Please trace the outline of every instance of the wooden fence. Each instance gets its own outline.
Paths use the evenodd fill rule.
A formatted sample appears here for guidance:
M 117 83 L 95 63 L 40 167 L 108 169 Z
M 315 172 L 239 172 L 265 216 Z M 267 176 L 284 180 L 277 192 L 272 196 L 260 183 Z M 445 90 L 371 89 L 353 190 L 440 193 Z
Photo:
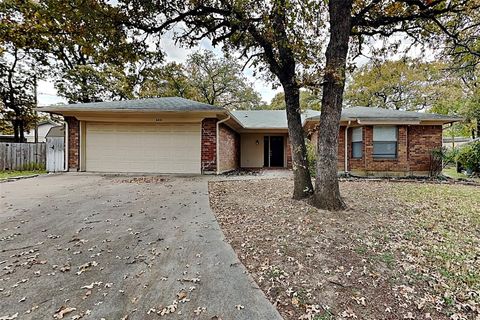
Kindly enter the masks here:
M 45 169 L 46 161 L 46 143 L 20 143 L 0 142 L 0 170 L 32 170 Z

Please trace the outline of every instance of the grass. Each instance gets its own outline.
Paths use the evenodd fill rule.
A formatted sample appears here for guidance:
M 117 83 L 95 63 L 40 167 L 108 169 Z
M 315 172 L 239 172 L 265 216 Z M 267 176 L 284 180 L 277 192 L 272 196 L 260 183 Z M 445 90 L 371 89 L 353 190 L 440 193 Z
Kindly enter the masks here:
M 447 167 L 449 168 L 445 168 L 442 173 L 446 176 L 453 179 L 458 180 L 471 180 L 475 182 L 480 183 L 480 178 L 472 178 L 462 173 L 459 173 L 457 172 L 455 167 Z
M 0 179 L 6 179 L 13 178 L 21 176 L 29 176 L 41 174 L 45 174 L 47 172 L 44 170 L 31 170 L 21 171 L 13 170 L 10 170 L 6 171 L 0 171 Z
M 436 186 L 416 185 L 414 186 L 397 186 L 397 195 L 407 203 L 419 207 L 409 231 L 417 233 L 420 237 L 411 243 L 416 245 L 416 254 L 420 253 L 428 262 L 430 268 L 441 275 L 445 284 L 451 289 L 454 294 L 468 288 L 475 290 L 480 290 L 480 270 L 472 265 L 476 260 L 479 253 L 480 242 L 477 233 L 480 228 L 480 190 L 476 188 L 460 188 L 452 186 Z

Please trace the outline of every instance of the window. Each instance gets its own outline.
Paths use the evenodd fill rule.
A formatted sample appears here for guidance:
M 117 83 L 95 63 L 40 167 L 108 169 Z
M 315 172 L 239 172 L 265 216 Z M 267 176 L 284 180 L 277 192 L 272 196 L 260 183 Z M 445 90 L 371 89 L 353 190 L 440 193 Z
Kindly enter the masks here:
M 352 129 L 352 158 L 362 158 L 363 152 L 363 131 L 362 133 L 363 128 L 361 127 L 357 127 Z
M 397 156 L 397 130 L 396 126 L 373 126 L 373 157 L 378 158 L 395 159 Z

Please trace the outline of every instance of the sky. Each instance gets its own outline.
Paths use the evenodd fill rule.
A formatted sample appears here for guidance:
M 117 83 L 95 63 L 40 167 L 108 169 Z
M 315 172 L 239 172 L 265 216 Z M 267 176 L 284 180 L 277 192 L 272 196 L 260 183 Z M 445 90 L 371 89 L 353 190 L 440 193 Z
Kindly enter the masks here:
M 213 47 L 208 39 L 205 39 L 199 42 L 198 46 L 191 48 L 183 48 L 176 44 L 172 39 L 172 35 L 167 33 L 162 39 L 162 42 L 161 46 L 166 54 L 166 62 L 171 62 L 173 61 L 182 63 L 186 60 L 188 55 L 193 52 L 199 50 L 208 50 L 212 51 L 218 55 L 222 55 L 221 47 Z M 47 81 L 39 81 L 38 86 L 38 102 L 40 106 L 50 105 L 60 103 L 67 103 L 66 100 L 58 96 L 56 90 L 55 90 L 53 81 Z M 261 96 L 265 102 L 269 103 L 276 93 L 281 91 L 281 89 L 272 89 L 272 85 L 260 79 L 253 76 L 253 70 L 250 68 L 245 68 L 244 73 L 247 78 L 253 85 L 255 89 Z
M 166 55 L 166 62 L 170 62 L 174 61 L 180 63 L 185 62 L 189 54 L 198 50 L 209 50 L 218 55 L 222 55 L 222 51 L 220 47 L 213 47 L 209 39 L 205 39 L 201 40 L 196 47 L 190 48 L 184 48 L 176 44 L 173 39 L 173 30 L 162 36 L 161 46 Z M 272 89 L 272 83 L 268 83 L 258 77 L 253 77 L 253 68 L 245 68 L 244 73 L 248 80 L 252 83 L 254 88 L 261 96 L 263 101 L 270 103 L 275 94 L 281 92 L 281 88 Z M 38 94 L 38 101 L 40 106 L 50 105 L 58 103 L 67 103 L 65 99 L 57 95 L 53 81 L 39 81 Z M 406 54 L 411 57 L 421 57 L 428 61 L 434 59 L 435 55 L 434 50 L 416 47 L 414 47 Z M 357 67 L 366 64 L 370 59 L 368 58 L 370 51 L 368 46 L 365 51 L 366 56 L 359 56 L 354 62 Z M 410 44 L 410 40 L 404 39 L 400 36 L 394 36 L 389 39 L 389 41 L 401 40 L 401 48 L 406 49 Z M 372 43 L 372 47 L 381 48 L 384 44 L 382 41 L 378 40 Z M 392 59 L 399 59 L 402 54 L 398 53 L 392 54 L 387 58 Z

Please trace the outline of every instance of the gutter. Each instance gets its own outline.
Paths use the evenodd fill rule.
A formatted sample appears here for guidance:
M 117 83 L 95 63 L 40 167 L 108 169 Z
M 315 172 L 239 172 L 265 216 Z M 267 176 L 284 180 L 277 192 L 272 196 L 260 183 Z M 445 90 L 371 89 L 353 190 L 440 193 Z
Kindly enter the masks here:
M 219 160 L 220 153 L 219 151 L 220 147 L 219 138 L 219 132 L 220 124 L 225 122 L 232 118 L 231 117 L 230 114 L 227 114 L 227 118 L 221 120 L 216 123 L 216 174 L 218 175 L 220 174 L 219 165 L 220 161 Z
M 344 155 L 345 155 L 344 160 L 345 158 L 344 169 L 344 173 L 347 174 L 348 170 L 348 129 L 351 123 L 350 119 L 345 129 L 344 146 L 345 150 Z
M 417 119 L 404 119 L 403 121 L 400 119 L 357 119 L 357 123 L 361 125 L 417 125 L 421 124 L 421 121 Z

